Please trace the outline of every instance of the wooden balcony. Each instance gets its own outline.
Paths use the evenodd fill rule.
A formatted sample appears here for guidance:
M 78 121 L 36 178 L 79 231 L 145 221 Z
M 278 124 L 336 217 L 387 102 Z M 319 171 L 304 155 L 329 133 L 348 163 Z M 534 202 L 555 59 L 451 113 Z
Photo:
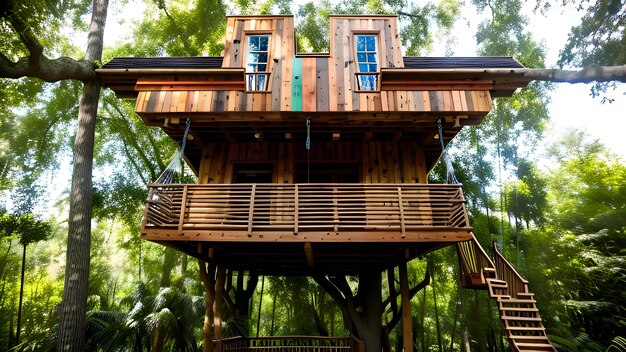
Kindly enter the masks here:
M 292 336 L 283 336 L 279 337 L 259 337 L 255 338 L 241 337 L 237 337 L 215 340 L 214 344 L 216 352 L 365 352 L 365 346 L 363 341 L 353 336 L 343 337 Z
M 354 273 L 366 267 L 383 268 L 411 259 L 437 249 L 472 239 L 461 185 L 413 184 L 175 184 L 161 185 L 153 184 L 150 188 L 141 230 L 142 238 L 164 244 L 201 259 L 217 261 L 234 268 L 268 274 L 303 275 L 312 271 Z
M 459 233 L 466 234 L 470 230 L 463 196 L 460 185 L 391 184 L 171 184 L 167 185 L 151 185 L 141 233 L 153 239 L 179 237 L 213 241 L 284 241 L 313 242 L 329 240 L 340 240 L 360 242 L 397 241 L 449 241 L 448 235 Z

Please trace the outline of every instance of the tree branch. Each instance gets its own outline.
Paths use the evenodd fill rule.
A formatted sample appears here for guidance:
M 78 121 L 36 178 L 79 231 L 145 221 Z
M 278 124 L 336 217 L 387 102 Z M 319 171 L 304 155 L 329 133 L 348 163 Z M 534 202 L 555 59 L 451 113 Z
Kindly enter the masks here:
M 626 65 L 621 66 L 601 66 L 585 68 L 578 71 L 551 69 L 525 69 L 524 77 L 536 80 L 555 82 L 574 83 L 610 82 L 613 81 L 626 82 Z
M 11 25 L 13 29 L 29 52 L 29 56 L 20 58 L 15 62 L 8 58 L 4 53 L 0 53 L 0 77 L 5 78 L 13 78 L 30 77 L 39 78 L 47 82 L 54 82 L 66 79 L 74 79 L 84 82 L 97 79 L 95 72 L 95 64 L 86 60 L 77 60 L 67 57 L 60 57 L 56 59 L 49 59 L 43 53 L 43 47 L 34 34 L 29 25 L 13 9 L 13 3 L 9 2 L 6 10 L 2 12 L 2 17 L 6 19 Z
M 420 291 L 430 284 L 430 279 L 431 277 L 429 272 L 427 271 L 423 280 L 413 288 L 409 290 L 409 299 L 411 299 Z M 401 316 L 402 309 L 400 304 L 399 309 L 393 313 L 392 319 L 390 321 L 384 328 L 388 331 L 392 331 L 400 320 Z

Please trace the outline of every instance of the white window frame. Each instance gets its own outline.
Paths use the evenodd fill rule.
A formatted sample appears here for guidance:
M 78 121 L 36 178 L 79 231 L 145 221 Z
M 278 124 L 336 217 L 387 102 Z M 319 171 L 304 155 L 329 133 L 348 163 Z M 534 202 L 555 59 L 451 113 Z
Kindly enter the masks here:
M 246 84 L 246 91 L 268 91 L 269 83 L 270 44 L 271 36 L 270 34 L 246 34 L 246 53 L 245 58 Z M 257 48 L 258 50 L 251 50 L 251 41 L 255 38 L 267 38 L 267 45 L 266 50 L 260 50 L 261 48 Z M 259 60 L 263 53 L 267 59 L 263 61 Z M 258 68 L 263 65 L 265 66 L 265 70 L 262 71 Z M 256 61 L 252 59 L 256 57 Z
M 364 33 L 354 34 L 354 46 L 356 69 L 356 75 L 357 91 L 379 91 L 379 82 L 380 68 L 378 36 L 377 34 Z M 373 38 L 374 47 L 373 48 L 368 45 L 371 43 L 365 43 L 365 47 L 361 50 L 359 50 L 359 41 L 361 37 L 366 38 Z M 376 66 L 374 70 L 372 70 L 372 66 Z M 365 66 L 365 70 L 362 70 L 363 66 Z M 364 61 L 359 60 L 364 58 Z

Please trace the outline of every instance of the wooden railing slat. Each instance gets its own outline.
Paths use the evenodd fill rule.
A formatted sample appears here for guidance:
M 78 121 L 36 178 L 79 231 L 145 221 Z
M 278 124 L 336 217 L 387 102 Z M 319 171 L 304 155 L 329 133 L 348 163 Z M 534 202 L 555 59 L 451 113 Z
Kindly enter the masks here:
M 247 228 L 249 234 L 261 229 L 267 232 L 278 231 L 282 233 L 289 227 L 295 235 L 305 229 L 319 229 L 337 232 L 344 230 L 381 230 L 398 231 L 403 235 L 410 229 L 463 229 L 470 230 L 462 192 L 460 185 L 385 184 L 176 184 L 172 185 L 150 185 L 150 196 L 146 203 L 145 215 L 142 229 L 177 226 L 180 233 L 185 229 L 196 228 L 227 231 L 231 229 Z

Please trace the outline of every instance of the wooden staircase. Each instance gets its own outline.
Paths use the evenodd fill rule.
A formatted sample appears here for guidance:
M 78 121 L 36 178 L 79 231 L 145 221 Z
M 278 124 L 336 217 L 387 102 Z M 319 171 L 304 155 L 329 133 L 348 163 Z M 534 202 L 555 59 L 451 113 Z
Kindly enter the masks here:
M 523 278 L 503 256 L 494 244 L 495 262 L 488 257 L 472 233 L 472 240 L 457 248 L 461 265 L 461 279 L 464 288 L 487 289 L 489 294 L 497 303 L 500 317 L 504 325 L 511 350 L 515 352 L 557 352 L 547 337 L 533 294 L 528 289 L 528 281 Z M 463 272 L 471 268 L 475 270 L 482 269 L 480 274 Z M 474 281 L 467 280 L 474 276 Z M 482 278 L 482 283 L 477 279 Z

